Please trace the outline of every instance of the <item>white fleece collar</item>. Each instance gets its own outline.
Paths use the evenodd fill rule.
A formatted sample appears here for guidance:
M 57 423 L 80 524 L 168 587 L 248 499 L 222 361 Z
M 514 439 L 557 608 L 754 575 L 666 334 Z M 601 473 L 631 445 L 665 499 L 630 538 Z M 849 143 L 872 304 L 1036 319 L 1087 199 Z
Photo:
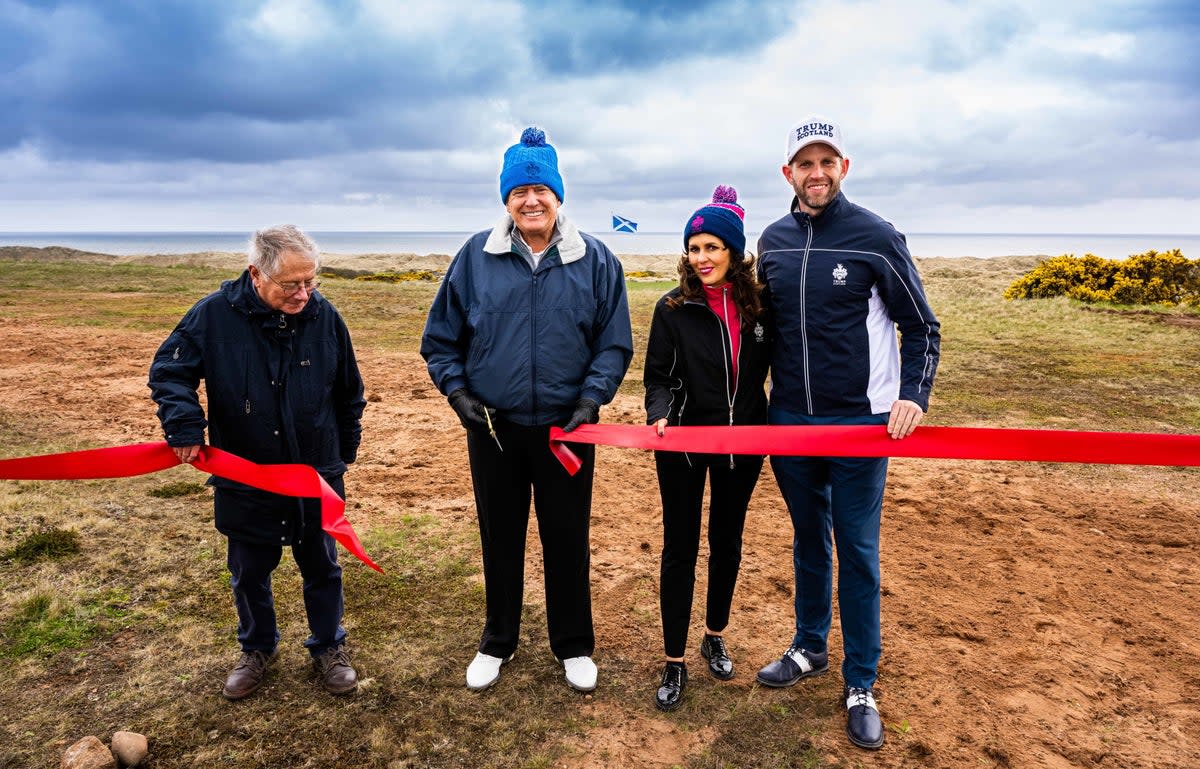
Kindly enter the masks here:
M 556 226 L 563 239 L 557 244 L 561 263 L 566 264 L 581 259 L 586 251 L 586 245 L 577 227 L 559 211 L 556 220 Z M 513 252 L 512 231 L 515 220 L 506 212 L 490 233 L 484 247 L 485 252 L 493 254 L 504 254 Z

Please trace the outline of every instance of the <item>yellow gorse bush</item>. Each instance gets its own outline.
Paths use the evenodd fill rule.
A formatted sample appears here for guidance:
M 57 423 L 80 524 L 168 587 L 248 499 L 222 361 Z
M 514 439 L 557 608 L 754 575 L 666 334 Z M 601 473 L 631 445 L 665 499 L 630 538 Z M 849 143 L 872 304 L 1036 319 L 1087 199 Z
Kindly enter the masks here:
M 1076 300 L 1093 303 L 1098 302 L 1128 305 L 1184 305 L 1200 307 L 1200 260 L 1188 260 L 1178 248 L 1162 253 L 1152 250 L 1120 260 L 1105 259 L 1089 254 L 1079 257 L 1067 254 L 1048 259 L 1010 285 L 1003 295 L 1007 299 L 1047 298 L 1064 295 Z

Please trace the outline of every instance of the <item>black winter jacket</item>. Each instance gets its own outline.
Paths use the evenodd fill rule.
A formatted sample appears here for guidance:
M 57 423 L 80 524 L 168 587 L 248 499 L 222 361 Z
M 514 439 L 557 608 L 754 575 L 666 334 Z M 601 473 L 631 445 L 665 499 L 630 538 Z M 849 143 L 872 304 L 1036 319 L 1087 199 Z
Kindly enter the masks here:
M 703 301 L 689 301 L 677 307 L 668 306 L 668 300 L 681 294 L 676 287 L 658 301 L 653 314 L 644 369 L 645 401 L 648 425 L 666 417 L 670 425 L 732 425 L 765 424 L 767 420 L 767 400 L 764 388 L 770 357 L 771 340 L 766 316 L 740 319 L 740 340 L 736 381 L 730 366 L 730 340 L 725 322 Z
M 298 463 L 312 466 L 326 479 L 337 479 L 356 458 L 361 432 L 360 419 L 365 406 L 363 387 L 347 327 L 336 309 L 316 291 L 302 311 L 294 316 L 271 310 L 260 300 L 247 271 L 192 307 L 157 351 L 150 369 L 149 384 L 169 446 L 203 445 L 206 425 L 211 445 L 261 464 Z M 216 523 L 227 534 L 249 534 L 267 541 L 281 542 L 275 530 L 292 524 L 245 511 Z M 247 487 L 219 478 L 209 479 L 214 486 L 248 492 Z M 208 420 L 197 393 L 201 379 L 205 382 Z

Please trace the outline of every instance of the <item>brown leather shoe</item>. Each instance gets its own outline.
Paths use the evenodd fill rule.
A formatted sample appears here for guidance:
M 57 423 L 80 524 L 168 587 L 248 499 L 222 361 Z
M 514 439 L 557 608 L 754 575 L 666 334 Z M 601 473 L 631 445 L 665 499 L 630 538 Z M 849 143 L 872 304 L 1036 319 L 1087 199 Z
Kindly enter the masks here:
M 339 695 L 347 694 L 355 690 L 358 684 L 358 679 L 356 671 L 351 665 L 349 652 L 343 644 L 331 648 L 313 660 L 314 667 L 322 679 L 324 687 L 332 694 Z
M 275 658 L 277 649 L 269 653 L 257 650 L 243 653 L 238 663 L 227 677 L 221 695 L 230 700 L 239 700 L 248 696 L 258 689 L 261 685 L 268 667 Z

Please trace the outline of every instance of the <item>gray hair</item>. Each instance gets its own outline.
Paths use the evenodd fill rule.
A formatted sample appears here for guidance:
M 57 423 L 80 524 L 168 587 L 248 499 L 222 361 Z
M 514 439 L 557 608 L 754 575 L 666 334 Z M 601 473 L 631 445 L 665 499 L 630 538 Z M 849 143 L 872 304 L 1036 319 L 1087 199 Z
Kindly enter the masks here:
M 285 224 L 257 230 L 250 239 L 248 246 L 249 262 L 267 275 L 275 275 L 279 265 L 281 254 L 285 251 L 294 251 L 310 259 L 320 269 L 320 252 L 316 243 L 296 226 L 291 224 Z

